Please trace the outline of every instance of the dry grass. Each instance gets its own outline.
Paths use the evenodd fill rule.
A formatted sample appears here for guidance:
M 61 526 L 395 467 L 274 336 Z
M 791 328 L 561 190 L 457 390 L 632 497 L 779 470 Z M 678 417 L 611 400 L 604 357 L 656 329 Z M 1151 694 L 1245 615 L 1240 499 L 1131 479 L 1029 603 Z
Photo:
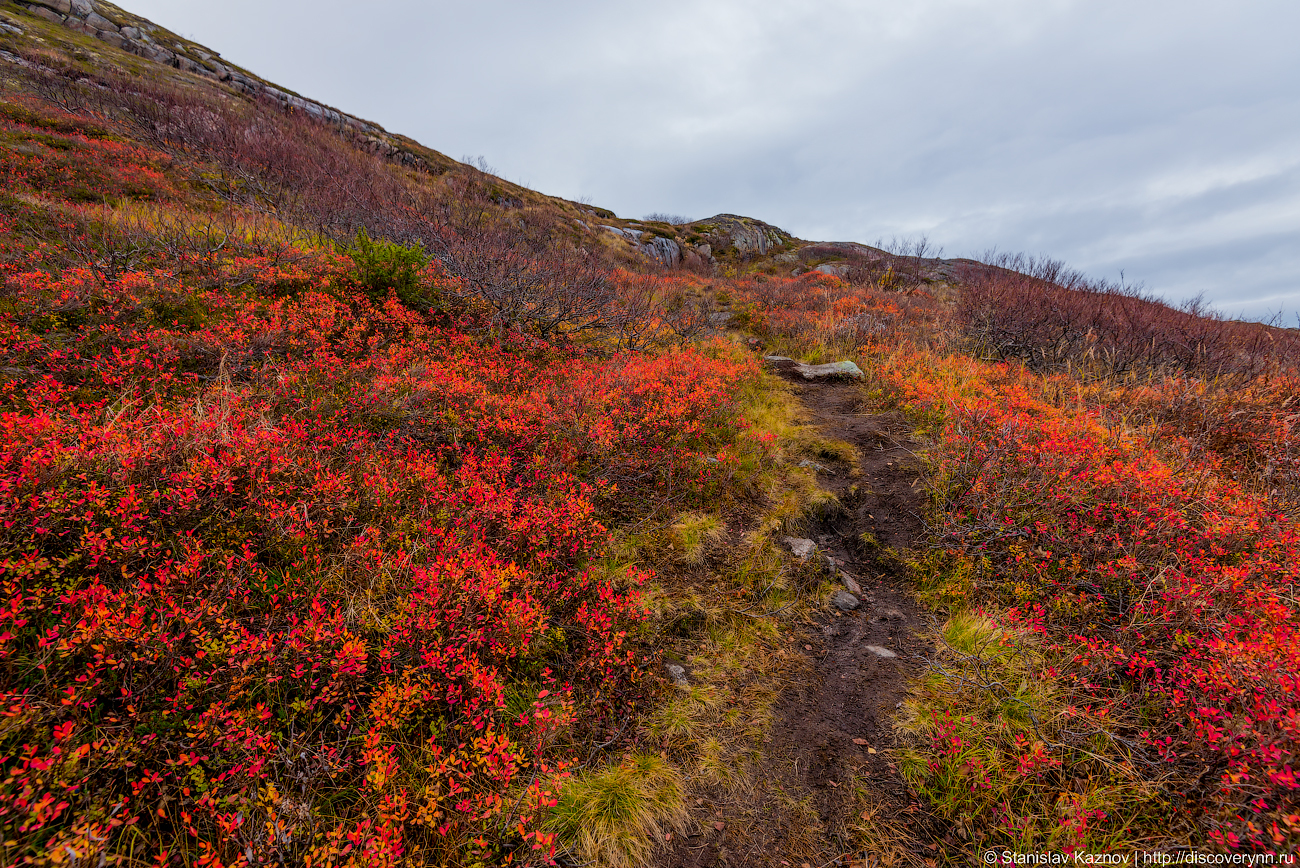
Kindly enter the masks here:
M 683 802 L 683 783 L 677 771 L 661 757 L 645 754 L 626 757 L 620 763 L 598 771 L 586 773 L 567 781 L 547 824 L 571 852 L 587 863 L 616 868 L 629 868 L 647 863 L 656 842 L 662 841 L 669 832 L 684 829 L 687 817 Z

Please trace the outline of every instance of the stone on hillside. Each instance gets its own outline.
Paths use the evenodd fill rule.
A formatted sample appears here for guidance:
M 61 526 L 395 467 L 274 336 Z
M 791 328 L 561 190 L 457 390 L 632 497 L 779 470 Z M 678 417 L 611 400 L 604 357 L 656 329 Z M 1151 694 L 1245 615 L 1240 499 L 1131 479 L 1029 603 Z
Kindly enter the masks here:
M 95 11 L 95 6 L 92 0 L 70 0 L 71 12 L 81 17 L 87 16 Z
M 89 26 L 101 31 L 117 33 L 121 29 L 115 23 L 94 12 L 90 12 L 85 19 L 85 23 Z
M 30 13 L 38 17 L 56 24 L 62 24 L 65 20 L 64 16 L 51 9 L 46 8 L 42 6 L 28 6 L 27 9 Z
M 142 47 L 142 56 L 152 61 L 170 66 L 175 64 L 176 60 L 176 56 L 174 52 L 157 45 L 146 45 Z
M 865 376 L 862 371 L 853 361 L 842 361 L 819 365 L 811 365 L 797 364 L 794 370 L 807 380 L 846 377 L 862 380 Z
M 32 0 L 36 5 L 48 8 L 56 12 L 66 15 L 72 11 L 72 5 L 70 0 Z
M 97 38 L 106 43 L 120 49 L 127 48 L 128 42 L 119 32 L 101 30 L 96 32 Z
M 784 537 L 782 540 L 795 556 L 803 560 L 809 559 L 816 551 L 816 545 L 811 539 L 800 538 Z
M 820 379 L 832 379 L 844 377 L 862 380 L 865 376 L 861 369 L 853 362 L 848 360 L 818 365 L 812 365 L 800 363 L 790 358 L 778 356 L 765 356 L 763 361 L 773 365 L 783 372 L 793 371 L 809 381 Z
M 868 646 L 864 646 L 866 650 L 874 654 L 879 657 L 888 659 L 898 657 L 893 651 L 880 646 L 870 645 Z
M 734 319 L 734 314 L 728 310 L 712 313 L 709 317 L 711 323 L 716 326 L 726 326 L 731 324 Z
M 832 596 L 830 601 L 833 606 L 838 609 L 846 612 L 856 610 L 861 604 L 859 599 L 854 595 L 845 590 L 837 590 Z
M 788 241 L 792 237 L 776 227 L 751 218 L 728 214 L 719 214 L 705 220 L 697 221 L 690 225 L 698 232 L 710 238 L 710 243 L 716 242 L 719 250 L 733 249 L 742 256 L 765 255 L 772 249 Z
M 847 277 L 849 269 L 849 265 L 839 265 L 827 263 L 817 267 L 813 270 L 820 273 L 841 278 Z

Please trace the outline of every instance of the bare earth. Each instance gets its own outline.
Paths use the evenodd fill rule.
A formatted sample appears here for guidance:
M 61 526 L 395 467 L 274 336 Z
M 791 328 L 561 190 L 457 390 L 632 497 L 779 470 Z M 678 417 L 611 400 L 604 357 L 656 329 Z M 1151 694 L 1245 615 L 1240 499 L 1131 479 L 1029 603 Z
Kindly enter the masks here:
M 924 534 L 918 463 L 908 449 L 909 427 L 897 414 L 864 413 L 860 410 L 861 388 L 851 382 L 805 383 L 792 375 L 800 399 L 823 435 L 855 445 L 862 476 L 851 477 L 848 466 L 832 466 L 818 476 L 821 485 L 839 496 L 846 511 L 813 527 L 812 535 L 818 546 L 861 584 L 862 607 L 844 614 L 829 606 L 797 641 L 808 658 L 807 677 L 782 695 L 765 752 L 765 787 L 752 804 L 720 810 L 718 819 L 673 842 L 658 863 L 663 866 L 768 865 L 922 865 L 940 855 L 947 829 L 914 796 L 889 757 L 896 740 L 890 722 L 921 666 L 919 658 L 931 650 L 924 638 L 925 615 L 907 591 L 906 578 L 860 536 L 871 533 L 881 546 L 903 550 Z M 866 852 L 859 846 L 863 829 L 885 846 Z M 867 794 L 867 816 L 854 798 L 854 779 Z M 893 658 L 879 656 L 872 647 L 894 652 Z

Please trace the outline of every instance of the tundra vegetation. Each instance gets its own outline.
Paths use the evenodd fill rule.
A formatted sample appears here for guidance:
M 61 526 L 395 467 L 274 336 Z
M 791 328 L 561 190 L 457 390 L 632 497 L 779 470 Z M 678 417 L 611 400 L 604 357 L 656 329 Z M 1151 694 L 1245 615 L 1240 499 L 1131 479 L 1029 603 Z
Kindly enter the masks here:
M 790 640 L 816 618 L 825 589 L 773 543 L 833 504 L 800 462 L 844 451 L 801 425 L 791 392 L 762 368 L 753 348 L 814 362 L 853 358 L 866 373 L 862 410 L 901 409 L 918 429 L 929 495 L 925 544 L 893 553 L 934 615 L 936 649 L 898 720 L 897 766 L 954 847 L 885 846 L 918 833 L 879 818 L 868 787 L 848 853 L 887 853 L 901 865 L 993 848 L 1085 850 L 1198 846 L 1230 851 L 1294 851 L 1300 842 L 1297 789 L 1297 517 L 1300 506 L 1300 343 L 1294 331 L 1220 320 L 1026 259 L 938 261 L 921 241 L 892 249 L 809 245 L 671 270 L 629 255 L 603 232 L 574 229 L 613 214 L 516 188 L 479 167 L 387 159 L 329 123 L 189 77 L 118 64 L 103 45 L 13 10 L 38 43 L 6 35 L 0 94 L 0 850 L 4 865 L 348 865 L 643 864 L 700 818 L 703 795 L 740 800 L 757 791 L 774 706 L 801 664 Z M 682 217 L 654 214 L 660 234 L 701 238 Z M 691 663 L 684 689 L 662 678 L 665 654 Z

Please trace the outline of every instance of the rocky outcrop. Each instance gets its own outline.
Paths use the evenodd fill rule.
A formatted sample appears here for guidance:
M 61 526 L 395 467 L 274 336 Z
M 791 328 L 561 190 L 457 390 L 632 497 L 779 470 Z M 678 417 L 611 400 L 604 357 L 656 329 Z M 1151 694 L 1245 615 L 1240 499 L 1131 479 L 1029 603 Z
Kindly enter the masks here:
M 382 127 L 279 89 L 244 71 L 222 62 L 219 54 L 179 39 L 151 22 L 132 15 L 102 0 L 21 0 L 19 5 L 32 15 L 93 37 L 114 47 L 154 62 L 218 81 L 245 95 L 275 100 L 288 110 L 300 111 L 319 120 L 335 124 L 351 132 L 362 146 L 394 161 L 417 169 L 430 170 L 427 161 L 396 143 Z
M 734 251 L 743 258 L 767 255 L 770 251 L 793 241 L 793 236 L 774 226 L 752 218 L 729 214 L 720 214 L 707 219 L 693 222 L 685 227 L 688 231 L 708 239 L 711 249 L 719 253 Z
M 676 240 L 658 235 L 652 235 L 639 226 L 621 227 L 601 224 L 600 228 L 630 242 L 637 251 L 651 260 L 667 268 L 672 268 L 680 265 L 688 254 Z
M 648 257 L 662 265 L 670 268 L 679 264 L 682 259 L 682 251 L 680 245 L 674 240 L 659 236 L 655 236 L 647 243 L 641 245 L 642 252 Z

